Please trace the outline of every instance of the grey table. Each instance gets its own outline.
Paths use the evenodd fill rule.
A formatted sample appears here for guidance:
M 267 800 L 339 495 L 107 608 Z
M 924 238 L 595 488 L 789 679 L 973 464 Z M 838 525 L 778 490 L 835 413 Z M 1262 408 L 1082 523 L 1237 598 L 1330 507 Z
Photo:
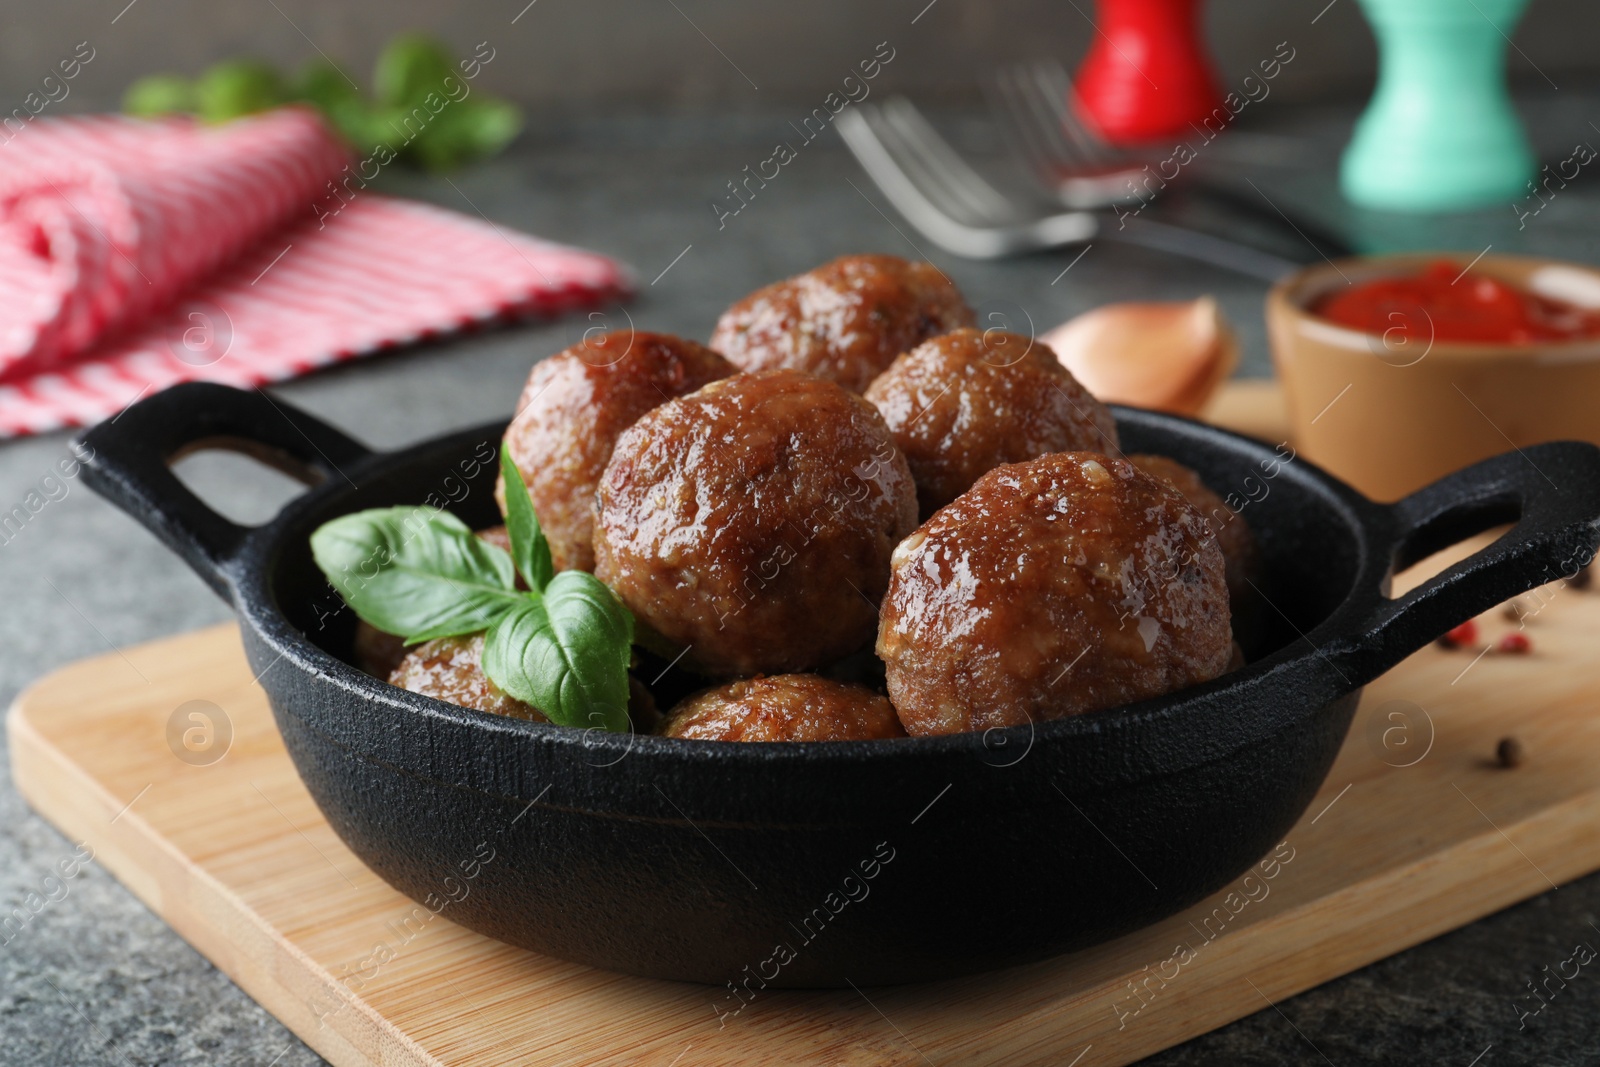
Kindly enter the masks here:
M 428 346 L 339 368 L 282 386 L 277 393 L 382 448 L 509 414 L 528 367 L 597 323 L 627 323 L 705 338 L 722 307 L 752 288 L 847 252 L 932 253 L 986 316 L 1042 330 L 1103 301 L 1216 295 L 1243 335 L 1247 374 L 1267 373 L 1259 283 L 1112 244 L 1098 244 L 1067 270 L 1075 251 L 990 265 L 966 263 L 936 253 L 889 210 L 831 136 L 811 144 L 740 212 L 721 221 L 712 207 L 745 166 L 768 157 L 788 118 L 622 120 L 535 132 L 513 155 L 446 181 L 396 175 L 390 189 L 489 217 L 500 224 L 610 252 L 637 267 L 642 295 L 625 308 Z M 1600 978 L 1582 976 L 1522 1030 L 1513 1001 L 1542 967 L 1566 958 L 1579 940 L 1599 943 L 1600 881 L 1593 875 L 1153 1057 L 1150 1064 L 1421 1063 L 1455 1065 L 1594 1064 L 1600 1055 Z M 321 1061 L 100 869 L 92 866 L 66 884 L 70 892 L 0 947 L 0 1062 L 18 1067 L 70 1064 L 243 1064 L 301 1067 Z M 4 612 L 0 614 L 0 702 L 42 673 L 76 658 L 225 620 L 229 613 L 178 561 L 135 524 L 73 482 L 0 551 Z M 1251 175 L 1281 206 L 1318 215 L 1374 247 L 1519 248 L 1586 261 L 1600 261 L 1600 180 L 1584 173 L 1521 228 L 1512 205 L 1470 219 L 1396 221 L 1340 209 L 1331 182 L 1351 110 L 1271 115 L 1209 149 L 1205 164 L 1224 176 Z M 37 890 L 73 846 L 26 808 L 10 785 L 8 767 L 0 770 L 0 915 Z M 179 472 L 226 512 L 260 522 L 294 491 L 290 482 L 214 454 L 184 461 Z M 1587 120 L 1600 100 L 1567 89 L 1530 105 L 1541 150 L 1550 159 L 1566 158 L 1575 142 L 1600 139 Z M 66 434 L 0 444 L 0 510 L 9 509 L 66 453 Z M 966 148 L 992 148 L 993 133 L 956 115 L 951 132 Z M 1242 232 L 1250 228 L 1175 202 L 1174 213 Z

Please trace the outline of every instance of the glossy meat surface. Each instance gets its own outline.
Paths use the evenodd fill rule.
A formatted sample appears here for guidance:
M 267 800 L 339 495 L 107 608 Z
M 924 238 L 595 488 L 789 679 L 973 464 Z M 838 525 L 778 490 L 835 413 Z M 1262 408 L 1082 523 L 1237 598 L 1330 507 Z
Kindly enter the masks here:
M 1230 618 L 1222 555 L 1203 518 L 1174 487 L 1122 461 L 1098 453 L 1056 453 L 991 471 L 898 547 L 876 647 L 886 666 L 889 696 L 910 735 L 942 734 L 1035 722 L 1105 708 L 1176 690 L 1223 674 L 1231 657 Z
M 354 664 L 367 674 L 386 680 L 405 656 L 409 649 L 401 636 L 382 631 L 363 620 L 358 619 L 353 640 Z
M 485 635 L 481 634 L 436 639 L 414 647 L 406 653 L 388 679 L 390 684 L 424 695 L 476 710 L 539 722 L 549 721 L 538 709 L 503 692 L 482 671 L 480 664 Z M 635 732 L 648 733 L 655 730 L 660 718 L 652 695 L 642 683 L 630 676 L 629 715 Z
M 924 519 L 959 495 L 990 469 L 1050 453 L 1082 450 L 1116 454 L 1118 445 L 1115 423 L 1109 410 L 1082 387 L 1048 347 L 1025 336 L 998 330 L 961 329 L 925 342 L 899 358 L 869 386 L 865 397 L 879 408 L 907 459 L 917 485 L 920 511 Z
M 353 640 L 354 664 L 370 675 L 387 680 L 413 646 L 406 645 L 402 637 L 382 631 L 364 620 L 358 619 Z M 475 531 L 477 537 L 509 553 L 511 549 L 507 526 L 500 525 Z M 515 579 L 518 589 L 527 587 L 519 573 Z
M 391 684 L 410 691 L 476 710 L 539 722 L 549 721 L 539 710 L 504 693 L 480 669 L 485 636 L 481 633 L 468 636 L 438 638 L 419 645 L 406 654 L 389 678 Z
M 1223 498 L 1209 488 L 1193 470 L 1168 457 L 1136 453 L 1127 457 L 1137 467 L 1174 485 L 1207 520 L 1213 531 L 1225 561 L 1230 601 L 1234 609 L 1251 598 L 1252 590 L 1250 582 L 1256 571 L 1258 559 L 1254 537 L 1245 519 L 1226 504 Z
M 595 574 L 620 595 L 638 622 L 688 654 L 685 661 L 717 677 L 809 670 L 845 656 L 871 642 L 895 544 L 915 527 L 916 503 L 910 473 L 875 408 L 831 382 L 796 371 L 737 375 L 655 409 L 622 435 L 599 486 Z
M 788 674 L 740 680 L 690 696 L 674 709 L 661 731 L 666 736 L 707 740 L 755 742 L 860 740 L 906 736 L 888 699 L 865 687 L 843 683 L 811 674 Z
M 858 394 L 899 355 L 929 338 L 973 323 L 973 313 L 949 279 L 931 264 L 881 255 L 859 255 L 840 258 L 806 273 L 762 288 L 738 301 L 720 317 L 710 345 L 746 371 L 799 369 L 835 381 Z
M 599 334 L 534 365 L 503 443 L 523 477 L 549 543 L 556 569 L 593 570 L 593 495 L 618 436 L 640 417 L 669 399 L 693 392 L 709 382 L 733 373 L 735 368 L 715 352 L 698 343 L 663 334 L 629 331 Z M 504 485 L 497 482 L 496 495 L 504 514 Z

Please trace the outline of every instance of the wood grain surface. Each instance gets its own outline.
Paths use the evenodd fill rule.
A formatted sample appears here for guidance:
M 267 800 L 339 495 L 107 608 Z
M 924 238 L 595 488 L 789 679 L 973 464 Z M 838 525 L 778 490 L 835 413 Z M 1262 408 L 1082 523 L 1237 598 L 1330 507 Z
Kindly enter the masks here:
M 719 1026 L 717 989 L 614 975 L 508 948 L 418 909 L 364 868 L 334 834 L 297 778 L 230 624 L 125 650 L 58 670 L 19 696 L 8 718 L 15 781 L 26 798 L 248 992 L 338 1067 L 545 1064 L 1032 1064 L 1081 1067 L 1125 1064 L 1600 867 L 1600 661 L 1600 594 L 1557 585 L 1525 599 L 1525 624 L 1493 611 L 1479 621 L 1485 644 L 1521 627 L 1533 646 L 1528 655 L 1426 648 L 1370 688 L 1325 787 L 1283 845 L 1250 875 L 1189 912 L 1105 946 L 1044 963 L 962 980 L 885 989 L 765 992 Z M 1258 402 L 1234 396 L 1232 424 L 1270 438 L 1278 427 Z M 1519 767 L 1500 766 L 1496 745 L 1514 735 L 1525 753 Z

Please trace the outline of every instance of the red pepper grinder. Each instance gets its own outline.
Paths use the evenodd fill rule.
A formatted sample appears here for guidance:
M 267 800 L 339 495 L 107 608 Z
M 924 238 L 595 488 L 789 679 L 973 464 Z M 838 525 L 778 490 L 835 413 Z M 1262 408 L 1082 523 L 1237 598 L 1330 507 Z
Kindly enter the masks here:
M 1202 38 L 1200 22 L 1201 0 L 1097 0 L 1097 30 L 1091 49 L 1074 78 L 1079 115 L 1109 143 L 1143 142 L 1190 132 L 1213 115 L 1213 128 L 1228 121 L 1214 68 Z

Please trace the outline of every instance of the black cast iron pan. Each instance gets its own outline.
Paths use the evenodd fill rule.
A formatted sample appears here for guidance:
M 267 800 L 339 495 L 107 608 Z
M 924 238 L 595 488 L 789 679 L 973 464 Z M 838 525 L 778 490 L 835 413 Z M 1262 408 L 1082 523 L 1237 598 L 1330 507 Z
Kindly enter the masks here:
M 288 405 L 220 386 L 188 383 L 151 397 L 88 433 L 87 483 L 146 524 L 238 610 L 245 649 L 304 783 L 347 845 L 395 888 L 454 921 L 517 946 L 618 971 L 722 985 L 729 1010 L 759 987 L 891 983 L 950 976 L 1029 961 L 1098 943 L 1172 914 L 1229 883 L 1280 842 L 1313 797 L 1343 740 L 1362 686 L 1456 624 L 1589 561 L 1600 538 L 1600 448 L 1558 442 L 1487 460 L 1390 506 L 1374 504 L 1318 469 L 1273 447 L 1186 420 L 1124 408 L 1115 411 L 1127 451 L 1164 453 L 1191 465 L 1219 492 L 1253 499 L 1243 511 L 1262 545 L 1262 623 L 1249 640 L 1250 666 L 1204 685 L 1127 707 L 983 734 L 851 743 L 728 744 L 589 732 L 490 716 L 396 689 L 347 664 L 355 620 L 313 566 L 306 539 L 322 521 L 361 508 L 440 500 L 477 527 L 499 521 L 492 493 L 501 423 L 380 454 Z M 207 445 L 242 449 L 320 482 L 262 527 L 241 528 L 208 509 L 169 472 L 172 457 Z M 1391 572 L 1470 535 L 1514 521 L 1495 543 L 1397 600 L 1385 596 Z

